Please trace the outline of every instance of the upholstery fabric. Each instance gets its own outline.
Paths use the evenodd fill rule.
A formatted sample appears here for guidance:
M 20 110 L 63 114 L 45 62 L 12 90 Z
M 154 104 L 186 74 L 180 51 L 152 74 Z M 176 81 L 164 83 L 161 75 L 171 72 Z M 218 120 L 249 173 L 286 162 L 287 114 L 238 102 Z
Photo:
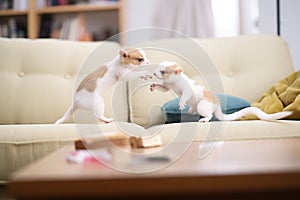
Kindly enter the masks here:
M 0 104 L 1 115 L 0 116 L 0 124 L 16 124 L 39 123 L 52 123 L 62 116 L 72 102 L 72 97 L 80 78 L 93 69 L 100 65 L 113 59 L 118 53 L 120 45 L 114 42 L 92 43 L 83 43 L 68 41 L 62 41 L 50 39 L 44 40 L 8 39 L 0 38 L 0 89 L 1 93 Z M 123 119 L 127 119 L 127 109 L 125 107 L 126 112 L 123 112 Z M 108 109 L 107 113 L 111 115 L 111 110 Z M 108 52 L 102 49 L 110 49 Z M 120 94 L 120 99 L 124 96 Z M 100 44 L 101 48 L 97 48 Z M 87 62 L 84 61 L 89 58 Z
M 300 71 L 291 74 L 286 77 L 278 82 L 273 86 L 266 92 L 256 101 L 252 103 L 252 106 L 258 107 L 267 113 L 273 113 L 283 111 L 293 111 L 292 115 L 286 117 L 286 119 L 295 119 L 300 120 Z M 243 119 L 257 119 L 257 117 L 252 115 L 248 115 Z
M 153 64 L 157 64 L 164 60 L 176 62 L 190 78 L 192 78 L 206 87 L 214 94 L 228 94 L 242 98 L 250 102 L 257 100 L 268 88 L 284 77 L 294 72 L 293 65 L 286 42 L 279 37 L 267 35 L 253 35 L 228 38 L 207 39 L 203 40 L 195 39 L 171 39 L 157 40 L 141 43 L 139 46 L 149 47 L 146 52 L 150 60 Z M 176 97 L 174 93 L 170 92 L 161 93 L 160 91 L 150 92 L 149 87 L 153 82 L 160 82 L 156 79 L 145 82 L 135 81 L 129 83 L 128 89 L 129 93 L 130 121 L 145 127 L 150 127 L 164 122 L 163 114 L 160 108 L 163 104 Z M 144 100 L 146 95 L 147 101 Z
M 165 120 L 161 107 L 167 102 L 175 98 L 175 94 L 171 92 L 150 92 L 149 87 L 153 82 L 160 82 L 156 79 L 144 81 L 140 79 L 126 83 L 122 81 L 103 95 L 106 105 L 106 116 L 115 118 L 115 122 L 108 124 L 98 123 L 90 112 L 77 111 L 74 116 L 75 124 L 71 118 L 69 123 L 54 126 L 53 122 L 63 115 L 72 102 L 73 93 L 80 80 L 99 65 L 112 59 L 117 55 L 121 45 L 116 42 L 81 42 L 46 39 L 31 40 L 27 39 L 10 39 L 0 38 L 0 161 L 0 180 L 7 180 L 11 173 L 35 161 L 65 145 L 72 145 L 74 140 L 85 135 L 103 133 L 123 130 L 118 122 L 136 127 L 134 134 L 151 133 L 160 133 L 165 144 L 176 141 L 181 142 L 195 140 L 211 141 L 226 140 L 263 139 L 289 137 L 300 137 L 300 122 L 293 120 L 285 120 L 270 122 L 256 120 L 246 121 L 197 123 L 196 122 L 164 124 Z M 140 69 L 152 72 L 158 63 L 165 60 L 176 61 L 183 69 L 186 74 L 209 89 L 215 94 L 229 94 L 252 102 L 259 98 L 266 90 L 280 80 L 293 72 L 293 67 L 287 44 L 280 37 L 267 35 L 256 35 L 202 40 L 183 38 L 154 40 L 137 44 L 138 47 L 146 47 L 146 53 L 152 65 Z

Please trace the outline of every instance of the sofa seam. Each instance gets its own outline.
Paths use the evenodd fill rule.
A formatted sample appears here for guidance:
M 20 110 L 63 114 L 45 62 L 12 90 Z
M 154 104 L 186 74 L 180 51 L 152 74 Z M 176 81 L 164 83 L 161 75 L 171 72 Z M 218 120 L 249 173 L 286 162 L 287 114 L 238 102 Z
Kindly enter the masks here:
M 129 82 L 126 82 L 125 87 L 126 98 L 127 108 L 127 120 L 130 124 L 131 122 L 131 112 L 130 105 L 129 90 Z

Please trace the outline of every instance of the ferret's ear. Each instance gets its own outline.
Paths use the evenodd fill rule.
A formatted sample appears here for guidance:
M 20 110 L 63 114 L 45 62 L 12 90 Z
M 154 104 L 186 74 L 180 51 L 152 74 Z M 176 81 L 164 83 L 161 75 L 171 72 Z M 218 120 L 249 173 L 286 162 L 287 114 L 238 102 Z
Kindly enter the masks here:
M 182 73 L 183 71 L 183 69 L 182 68 L 177 66 L 174 71 L 175 71 L 175 73 L 176 75 Z
M 126 58 L 128 56 L 128 52 L 126 50 L 122 49 L 119 51 L 120 58 L 121 57 Z

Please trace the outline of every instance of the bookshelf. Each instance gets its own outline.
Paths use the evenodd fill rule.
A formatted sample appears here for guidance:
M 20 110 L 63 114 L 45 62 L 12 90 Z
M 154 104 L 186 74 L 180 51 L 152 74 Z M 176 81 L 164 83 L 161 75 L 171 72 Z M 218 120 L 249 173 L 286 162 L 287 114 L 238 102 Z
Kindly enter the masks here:
M 0 17 L 12 16 L 27 15 L 28 11 L 22 10 L 17 10 L 10 9 L 6 10 L 0 10 Z
M 37 14 L 51 14 L 59 13 L 78 12 L 82 12 L 103 11 L 112 10 L 116 10 L 116 11 L 120 9 L 120 5 L 117 3 L 113 3 L 115 4 L 101 5 L 70 5 L 58 6 L 54 6 L 46 8 L 42 8 L 37 10 Z
M 106 12 L 116 12 L 117 16 L 117 23 L 115 23 L 116 29 L 120 32 L 124 31 L 125 16 L 124 15 L 125 0 L 113 1 L 109 1 L 97 4 L 79 4 L 63 5 L 49 6 L 38 8 L 37 4 L 37 0 L 27 0 L 28 2 L 27 6 L 28 8 L 24 10 L 20 10 L 10 9 L 0 10 L 0 19 L 3 20 L 10 18 L 21 18 L 26 19 L 27 30 L 27 37 L 31 39 L 35 39 L 39 38 L 39 34 L 43 16 L 48 15 L 62 15 L 66 14 L 79 15 L 87 15 L 90 13 L 96 13 L 98 14 Z M 119 38 L 119 42 L 124 43 L 124 38 Z

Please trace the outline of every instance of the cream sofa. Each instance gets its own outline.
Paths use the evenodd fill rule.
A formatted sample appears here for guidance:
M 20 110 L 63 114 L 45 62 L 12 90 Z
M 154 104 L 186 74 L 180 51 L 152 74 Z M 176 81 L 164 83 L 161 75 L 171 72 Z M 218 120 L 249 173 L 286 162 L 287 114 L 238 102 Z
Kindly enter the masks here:
M 86 134 L 100 134 L 113 131 L 127 131 L 126 127 L 130 127 L 137 132 L 143 133 L 142 127 L 146 128 L 151 133 L 159 133 L 165 143 L 192 140 L 211 141 L 226 140 L 262 139 L 300 136 L 300 121 L 284 120 L 279 122 L 253 121 L 213 122 L 201 124 L 196 122 L 164 124 L 165 119 L 161 109 L 162 105 L 175 97 L 172 92 L 162 93 L 149 91 L 149 85 L 157 80 L 137 80 L 127 83 L 122 81 L 105 93 L 106 109 L 106 115 L 114 117 L 117 122 L 109 124 L 98 123 L 91 114 L 85 111 L 78 111 L 68 123 L 60 125 L 52 125 L 56 120 L 61 117 L 71 103 L 74 89 L 84 75 L 99 65 L 114 58 L 121 47 L 117 42 L 104 42 L 84 43 L 46 39 L 45 40 L 7 39 L 0 38 L 0 89 L 1 93 L 0 104 L 0 159 L 0 180 L 6 181 L 10 173 L 29 163 L 42 157 Z M 136 45 L 144 47 L 152 65 L 142 68 L 151 72 L 157 63 L 164 60 L 172 60 L 178 63 L 188 75 L 203 83 L 214 92 L 230 94 L 252 102 L 256 100 L 272 85 L 294 71 L 287 44 L 280 37 L 267 35 L 256 35 L 231 38 L 225 38 L 201 40 L 197 39 L 167 39 L 144 42 Z

